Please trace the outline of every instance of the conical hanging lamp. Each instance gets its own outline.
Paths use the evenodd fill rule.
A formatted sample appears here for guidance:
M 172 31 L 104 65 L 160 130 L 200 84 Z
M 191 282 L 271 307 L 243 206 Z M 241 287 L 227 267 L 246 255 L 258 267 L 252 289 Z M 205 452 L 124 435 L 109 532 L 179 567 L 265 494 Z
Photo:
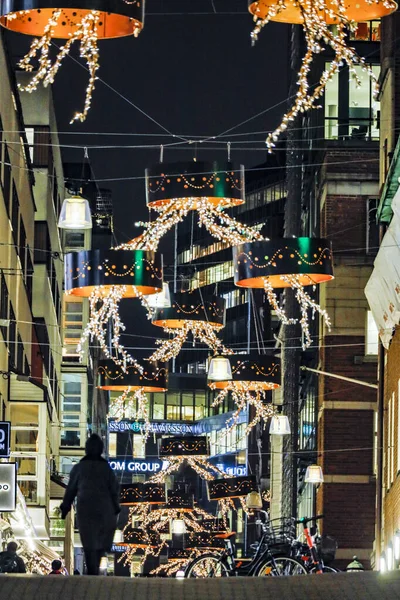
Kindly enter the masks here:
M 271 390 L 280 387 L 281 383 L 281 366 L 280 359 L 274 356 L 250 354 L 239 354 L 230 357 L 231 371 L 231 380 L 223 379 L 218 379 L 212 380 L 208 377 L 208 384 L 211 389 L 221 389 L 238 390 L 245 389 L 249 391 L 260 390 Z
M 239 205 L 244 203 L 244 166 L 236 167 L 232 163 L 220 161 L 216 162 L 188 161 L 189 162 L 161 163 L 146 169 L 146 196 L 148 208 L 160 208 L 173 202 L 189 210 L 194 210 L 205 204 L 215 207 L 222 207 L 226 208 Z
M 307 483 L 318 484 L 323 483 L 324 479 L 323 472 L 321 466 L 314 464 L 315 465 L 310 465 L 307 467 L 304 481 Z
M 125 371 L 111 360 L 100 360 L 97 371 L 98 379 L 97 388 L 109 391 L 125 391 L 128 387 L 131 392 L 141 390 L 145 393 L 154 392 L 165 392 L 168 388 L 168 368 L 166 363 L 155 363 L 145 362 L 141 363 L 143 370 L 141 371 L 134 365 L 127 365 Z
M 171 299 L 168 282 L 164 282 L 163 287 L 161 293 L 153 294 L 147 297 L 146 298 L 147 303 L 150 308 L 171 308 Z
M 75 195 L 64 199 L 62 206 L 58 223 L 58 227 L 62 229 L 83 230 L 92 228 L 92 221 L 89 201 L 78 195 Z
M 269 13 L 271 16 L 269 20 L 283 23 L 300 24 L 304 24 L 304 18 L 299 3 L 294 0 L 287 0 L 283 3 L 278 0 L 262 0 L 254 1 L 250 0 L 249 5 L 249 11 L 256 19 L 265 19 Z M 346 17 L 349 21 L 353 21 L 357 22 L 374 20 L 390 15 L 395 9 L 391 2 L 387 2 L 383 0 L 376 2 L 368 2 L 365 0 L 345 0 L 343 4 Z M 319 10 L 318 12 L 323 20 L 330 25 L 338 21 L 338 4 L 331 0 L 325 0 L 326 11 Z M 317 11 L 320 5 L 316 0 L 311 0 L 315 2 Z M 270 14 L 275 11 L 277 14 Z
M 229 358 L 221 355 L 217 355 L 212 357 L 209 363 L 208 372 L 207 377 L 209 381 L 227 381 L 232 380 L 232 371 L 231 364 Z
M 284 310 L 279 304 L 274 289 L 291 287 L 295 291 L 297 299 L 300 305 L 301 315 L 300 323 L 305 335 L 304 349 L 311 345 L 311 339 L 308 323 L 308 308 L 312 313 L 319 312 L 324 319 L 326 326 L 330 328 L 329 316 L 303 288 L 307 286 L 313 286 L 333 279 L 333 261 L 331 245 L 326 239 L 303 237 L 297 238 L 282 238 L 242 244 L 233 249 L 234 273 L 235 284 L 240 287 L 253 288 L 264 288 L 269 302 L 280 320 L 287 324 L 298 322 L 286 314 Z
M 188 321 L 199 322 L 208 324 L 217 330 L 225 326 L 225 300 L 217 296 L 205 294 L 196 289 L 192 292 L 178 292 L 171 295 L 171 304 L 170 308 L 158 308 L 152 320 L 153 325 L 160 327 L 172 329 L 182 329 Z
M 270 435 L 287 435 L 291 433 L 290 424 L 287 415 L 280 414 L 276 414 L 271 418 L 271 422 L 269 431 Z
M 11 31 L 36 36 L 29 51 L 19 63 L 19 67 L 29 73 L 33 68 L 32 61 L 37 57 L 38 69 L 27 85 L 18 87 L 23 91 L 33 92 L 42 81 L 44 85 L 52 84 L 64 57 L 69 53 L 73 42 L 80 42 L 80 54 L 86 61 L 89 73 L 89 79 L 83 111 L 75 114 L 71 122 L 77 120 L 84 121 L 90 108 L 92 94 L 95 86 L 96 72 L 99 67 L 99 52 L 97 44 L 98 40 L 116 38 L 131 35 L 137 36 L 143 27 L 144 19 L 144 0 L 135 0 L 131 3 L 118 0 L 81 0 L 5 0 L 0 3 L 0 24 Z M 49 53 L 53 38 L 68 40 L 60 49 L 57 58 L 52 62 Z

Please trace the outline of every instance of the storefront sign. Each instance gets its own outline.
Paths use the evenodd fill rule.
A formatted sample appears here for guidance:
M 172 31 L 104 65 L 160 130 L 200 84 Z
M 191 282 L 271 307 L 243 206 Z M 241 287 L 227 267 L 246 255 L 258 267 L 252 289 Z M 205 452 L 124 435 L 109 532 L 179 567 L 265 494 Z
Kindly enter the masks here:
M 216 466 L 222 471 L 227 474 L 231 476 L 246 476 L 247 474 L 247 469 L 245 465 L 229 466 L 225 465 L 221 463 L 217 463 Z
M 155 473 L 161 470 L 166 469 L 168 465 L 168 461 L 154 460 L 146 460 L 138 459 L 134 460 L 120 459 L 117 458 L 113 460 L 109 460 L 110 468 L 116 471 L 135 473 Z
M 120 544 L 112 544 L 111 551 L 111 552 L 118 553 L 123 553 L 130 549 L 128 545 Z
M 11 426 L 10 422 L 0 422 L 0 458 L 10 458 L 10 432 Z
M 0 463 L 0 512 L 13 512 L 16 508 L 16 463 Z
M 194 423 L 190 424 L 175 422 L 161 421 L 163 422 L 152 421 L 150 424 L 149 433 L 170 434 L 190 434 L 195 435 L 198 429 L 198 425 Z M 108 424 L 109 433 L 114 432 L 118 433 L 125 432 L 139 433 L 143 430 L 144 424 L 136 421 L 129 421 L 127 420 L 115 421 L 110 420 Z

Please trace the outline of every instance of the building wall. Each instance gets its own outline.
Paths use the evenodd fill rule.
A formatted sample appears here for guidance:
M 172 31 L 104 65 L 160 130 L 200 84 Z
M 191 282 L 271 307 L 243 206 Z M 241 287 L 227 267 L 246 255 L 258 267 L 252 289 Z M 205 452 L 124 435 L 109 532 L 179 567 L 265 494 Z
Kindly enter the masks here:
M 377 356 L 367 354 L 366 345 L 367 302 L 363 290 L 372 271 L 374 255 L 367 252 L 368 200 L 378 195 L 378 149 L 372 145 L 364 151 L 343 148 L 328 151 L 325 163 L 321 197 L 321 233 L 333 242 L 335 277 L 333 281 L 321 287 L 320 298 L 322 306 L 327 309 L 331 320 L 331 332 L 325 325 L 321 327 L 322 337 L 320 344 L 319 368 L 324 371 L 376 384 L 377 374 Z M 362 561 L 369 561 L 374 539 L 375 484 L 373 457 L 374 433 L 374 412 L 376 408 L 376 389 L 371 388 L 321 375 L 319 379 L 318 410 L 318 462 L 323 468 L 324 482 L 316 492 L 316 512 L 324 514 L 323 531 L 337 539 L 339 544 L 337 558 L 344 567 L 355 553 Z

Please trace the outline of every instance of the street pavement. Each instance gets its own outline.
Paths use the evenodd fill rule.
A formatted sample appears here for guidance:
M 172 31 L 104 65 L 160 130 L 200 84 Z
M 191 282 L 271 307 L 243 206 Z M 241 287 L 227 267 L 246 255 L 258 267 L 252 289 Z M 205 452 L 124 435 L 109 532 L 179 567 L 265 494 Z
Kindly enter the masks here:
M 136 578 L 73 576 L 69 577 L 55 576 L 0 575 L 0 600 L 165 600 L 395 600 L 400 599 L 400 571 L 383 574 L 373 572 L 359 573 L 345 573 L 273 578 L 248 578 L 244 577 L 221 579 L 181 580 L 157 578 Z

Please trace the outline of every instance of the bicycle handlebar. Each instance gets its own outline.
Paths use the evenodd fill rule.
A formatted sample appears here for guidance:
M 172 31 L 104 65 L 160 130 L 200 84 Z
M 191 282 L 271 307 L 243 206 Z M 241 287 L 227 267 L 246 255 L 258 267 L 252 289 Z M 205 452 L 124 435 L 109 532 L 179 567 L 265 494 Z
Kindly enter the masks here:
M 301 519 L 296 521 L 296 524 L 300 524 L 307 525 L 307 523 L 312 522 L 314 522 L 320 519 L 324 518 L 324 515 L 322 514 L 311 517 L 305 517 Z

